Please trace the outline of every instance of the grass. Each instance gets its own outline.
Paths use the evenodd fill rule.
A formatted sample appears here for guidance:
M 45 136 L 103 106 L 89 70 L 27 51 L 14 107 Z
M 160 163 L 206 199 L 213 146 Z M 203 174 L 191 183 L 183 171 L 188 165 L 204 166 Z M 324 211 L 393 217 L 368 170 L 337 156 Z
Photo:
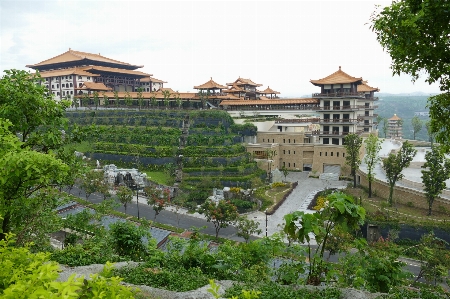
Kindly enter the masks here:
M 288 192 L 292 187 L 291 188 L 291 183 L 289 183 L 284 187 L 279 187 L 266 189 L 262 188 L 258 193 L 257 191 L 258 197 L 263 201 L 260 211 L 264 211 L 267 209 L 269 209 L 277 203 L 282 200 L 284 194 Z
M 373 214 L 383 212 L 389 212 L 390 216 L 394 216 L 401 222 L 408 222 L 413 220 L 417 223 L 435 221 L 449 221 L 450 212 L 440 210 L 437 205 L 433 206 L 432 215 L 427 217 L 428 210 L 423 208 L 413 206 L 412 204 L 400 199 L 397 203 L 396 207 L 389 207 L 387 204 L 387 199 L 374 195 L 369 199 L 368 194 L 364 189 L 356 187 L 358 188 L 347 188 L 345 191 L 346 193 L 354 196 L 359 199 L 361 196 L 363 206 L 368 214 Z
M 147 174 L 147 179 L 158 184 L 166 185 L 170 185 L 170 180 L 172 180 L 172 178 L 166 173 L 165 172 L 149 171 L 144 170 L 143 172 Z

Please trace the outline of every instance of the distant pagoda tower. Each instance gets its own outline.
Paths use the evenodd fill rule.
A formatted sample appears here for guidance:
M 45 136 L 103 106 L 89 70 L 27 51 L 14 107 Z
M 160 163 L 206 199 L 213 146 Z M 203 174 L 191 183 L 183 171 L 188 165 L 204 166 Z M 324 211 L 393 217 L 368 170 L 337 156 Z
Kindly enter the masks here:
M 394 116 L 389 119 L 388 120 L 388 136 L 391 138 L 402 138 L 402 127 L 403 123 L 402 119 L 395 114 L 394 115 Z

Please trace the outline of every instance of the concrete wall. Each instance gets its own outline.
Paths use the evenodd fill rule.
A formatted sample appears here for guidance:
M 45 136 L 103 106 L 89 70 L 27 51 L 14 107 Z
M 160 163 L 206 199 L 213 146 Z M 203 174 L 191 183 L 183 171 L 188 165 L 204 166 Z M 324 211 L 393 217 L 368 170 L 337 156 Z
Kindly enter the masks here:
M 419 207 L 424 209 L 428 209 L 428 204 L 424 192 L 399 186 L 394 186 L 393 198 L 394 202 L 405 204 L 411 202 L 414 207 Z M 375 179 L 372 183 L 372 191 L 376 193 L 379 197 L 388 198 L 389 196 L 389 185 L 385 182 Z M 440 197 L 436 198 L 433 204 L 433 210 L 438 211 L 440 206 L 444 207 L 445 209 L 450 210 L 450 200 Z M 368 184 L 367 175 L 358 169 L 357 173 L 361 185 L 368 188 Z

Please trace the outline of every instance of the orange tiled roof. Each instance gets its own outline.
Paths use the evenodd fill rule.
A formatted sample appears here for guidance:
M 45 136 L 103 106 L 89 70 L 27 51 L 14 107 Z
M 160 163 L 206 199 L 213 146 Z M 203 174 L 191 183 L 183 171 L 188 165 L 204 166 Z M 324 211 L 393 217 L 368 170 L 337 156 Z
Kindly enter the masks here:
M 341 70 L 341 66 L 339 66 L 339 70 L 328 76 L 324 78 L 317 80 L 310 80 L 311 83 L 315 85 L 333 84 L 337 84 L 342 83 L 340 84 L 349 83 L 354 83 L 360 81 L 362 81 L 362 78 L 353 77 L 349 75 Z
M 220 103 L 220 106 L 233 106 L 256 105 L 276 105 L 299 104 L 318 104 L 321 102 L 317 99 L 309 98 L 305 98 L 301 99 L 281 99 L 273 100 L 275 99 L 261 100 L 225 100 Z
M 117 73 L 132 75 L 147 77 L 151 76 L 151 74 L 144 73 L 139 71 L 123 69 L 118 68 L 114 68 L 102 66 L 89 66 L 81 68 L 86 71 L 94 70 L 106 72 Z
M 182 92 L 175 92 L 170 94 L 169 99 L 174 100 L 178 97 L 182 100 L 187 100 L 196 98 L 195 97 L 196 93 Z M 159 100 L 164 99 L 164 96 L 162 92 L 158 91 L 156 92 L 142 92 L 142 97 L 145 99 L 150 99 L 154 97 Z M 138 99 L 138 92 L 128 92 L 128 94 L 132 97 L 130 98 Z M 113 99 L 115 98 L 114 92 L 108 91 L 110 92 L 105 92 L 105 95 L 110 98 Z M 127 92 L 119 92 L 117 93 L 119 98 L 124 98 L 127 96 Z
M 45 78 L 59 76 L 71 75 L 90 76 L 99 76 L 99 75 L 89 73 L 84 70 L 80 68 L 71 68 L 67 69 L 55 70 L 49 71 L 45 71 L 39 72 L 41 76 L 41 77 Z
M 265 90 L 262 91 L 258 91 L 261 93 L 270 94 L 280 94 L 280 92 L 275 91 L 268 86 Z
M 240 92 L 244 92 L 244 89 L 240 88 L 237 84 L 233 83 L 229 89 L 226 89 L 222 91 L 228 93 Z
M 140 79 L 140 82 L 147 82 L 162 83 L 167 83 L 166 81 L 160 80 L 150 76 L 149 77 L 143 78 Z
M 381 91 L 377 88 L 372 87 L 368 85 L 367 86 L 367 81 L 363 81 L 362 84 L 358 85 L 357 88 L 357 92 L 370 92 L 372 91 L 377 92 Z
M 393 114 L 395 115 L 388 120 L 393 120 L 393 121 L 397 120 L 401 120 L 401 118 L 400 118 L 395 114 Z
M 67 52 L 54 57 L 43 61 L 33 65 L 25 65 L 28 67 L 32 68 L 40 66 L 48 65 L 66 62 L 76 61 L 80 61 L 86 59 L 116 64 L 138 68 L 144 67 L 143 66 L 131 65 L 131 64 L 115 60 L 102 56 L 99 54 L 95 54 L 73 50 L 69 48 Z
M 212 77 L 209 81 L 203 84 L 198 86 L 194 86 L 194 89 L 225 89 L 228 87 L 219 84 L 212 80 Z
M 233 84 L 240 85 L 249 85 L 258 87 L 263 85 L 262 84 L 258 84 L 254 82 L 250 79 L 246 79 L 239 77 L 237 80 L 232 83 L 227 83 L 227 85 L 235 85 Z
M 178 93 L 176 92 L 170 88 L 159 88 L 157 92 L 168 91 L 172 94 L 173 93 Z
M 112 90 L 112 89 L 106 86 L 102 83 L 86 82 L 84 82 L 82 86 L 78 88 L 74 88 L 76 89 L 87 90 L 98 90 L 105 91 Z

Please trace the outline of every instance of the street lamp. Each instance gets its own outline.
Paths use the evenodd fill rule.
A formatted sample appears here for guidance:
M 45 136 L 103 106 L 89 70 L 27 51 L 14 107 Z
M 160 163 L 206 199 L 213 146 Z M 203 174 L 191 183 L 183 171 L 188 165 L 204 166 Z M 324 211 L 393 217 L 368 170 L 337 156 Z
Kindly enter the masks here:
M 265 211 L 265 219 L 266 223 L 265 228 L 265 234 L 267 238 L 268 235 L 268 219 L 267 208 Z

